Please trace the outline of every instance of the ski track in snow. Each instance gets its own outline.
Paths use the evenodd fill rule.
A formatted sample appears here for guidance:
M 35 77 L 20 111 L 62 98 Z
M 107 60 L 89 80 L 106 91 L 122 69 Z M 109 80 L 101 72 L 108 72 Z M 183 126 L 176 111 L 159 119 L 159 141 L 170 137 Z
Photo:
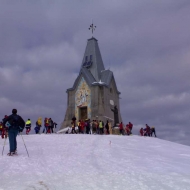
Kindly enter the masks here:
M 61 134 L 43 135 L 23 135 L 30 157 L 28 158 L 26 150 L 22 140 L 21 136 L 17 136 L 18 148 L 18 156 L 10 157 L 6 155 L 9 149 L 9 145 L 7 140 L 4 152 L 4 156 L 0 157 L 0 171 L 1 175 L 0 190 L 89 190 L 168 190 L 190 190 L 190 147 L 154 138 L 135 136 L 95 135 L 65 135 Z M 0 145 L 2 148 L 5 140 L 0 140 Z

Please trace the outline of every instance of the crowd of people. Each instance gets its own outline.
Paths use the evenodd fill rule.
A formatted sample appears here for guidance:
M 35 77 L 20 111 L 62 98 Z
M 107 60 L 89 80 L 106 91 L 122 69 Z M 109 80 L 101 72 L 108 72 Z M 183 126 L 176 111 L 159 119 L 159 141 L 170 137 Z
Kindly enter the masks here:
M 10 156 L 16 154 L 17 148 L 16 136 L 17 136 L 19 132 L 22 132 L 26 127 L 26 135 L 30 134 L 32 123 L 30 119 L 29 119 L 25 122 L 21 116 L 17 115 L 17 110 L 13 108 L 12 113 L 12 114 L 8 116 L 6 114 L 3 119 L 0 123 L 0 130 L 2 138 L 6 138 L 9 137 L 10 151 L 8 154 Z M 66 133 L 93 134 L 101 134 L 99 135 L 108 134 L 106 135 L 112 134 L 113 128 L 114 130 L 116 126 L 112 127 L 111 122 L 110 123 L 108 119 L 104 125 L 104 122 L 100 120 L 94 120 L 90 121 L 89 119 L 83 120 L 76 121 L 75 115 L 72 119 L 71 126 L 71 131 L 69 131 L 70 127 Z M 45 118 L 44 121 L 44 127 L 42 133 L 54 133 L 54 128 L 56 128 L 57 124 L 50 118 Z M 118 126 L 119 131 L 120 135 L 132 135 L 133 124 L 130 121 L 126 126 L 121 122 Z M 141 136 L 153 136 L 153 133 L 156 138 L 156 132 L 154 127 L 149 127 L 146 123 L 146 127 L 143 129 L 142 127 L 139 132 Z M 40 116 L 35 123 L 36 124 L 34 129 L 36 134 L 39 134 L 42 126 L 42 119 Z
M 72 118 L 71 127 L 71 131 L 69 127 L 67 133 L 71 133 L 88 134 L 112 134 L 112 130 L 111 123 L 107 120 L 106 124 L 104 124 L 104 122 L 100 120 L 93 120 L 92 123 L 89 119 L 83 120 L 79 120 L 76 124 L 76 118 L 74 117 Z
M 0 129 L 1 137 L 6 139 L 8 137 L 9 139 L 10 151 L 7 155 L 11 156 L 17 153 L 17 143 L 16 138 L 18 134 L 18 133 L 23 132 L 24 128 L 26 128 L 26 135 L 28 135 L 30 133 L 32 124 L 31 120 L 29 119 L 25 122 L 22 117 L 17 114 L 17 109 L 13 109 L 12 112 L 12 114 L 8 116 L 6 114 L 0 123 Z M 55 127 L 56 129 L 57 123 L 53 122 L 54 121 L 50 118 L 45 118 L 44 121 L 44 126 L 43 133 L 54 133 L 54 129 Z M 34 129 L 36 133 L 36 134 L 40 133 L 40 129 L 42 126 L 42 119 L 43 118 L 39 117 L 36 122 L 36 125 Z
M 149 136 L 150 137 L 151 136 L 152 137 L 154 133 L 155 138 L 156 136 L 157 138 L 156 133 L 156 131 L 154 126 L 152 127 L 148 126 L 148 124 L 145 125 L 147 126 L 143 129 L 144 128 L 139 129 L 141 130 L 139 131 L 141 136 Z
M 116 129 L 116 127 L 112 128 L 111 123 L 108 119 L 105 125 L 102 120 L 94 120 L 90 121 L 90 119 L 76 121 L 76 119 L 75 115 L 72 119 L 71 125 L 72 126 L 67 128 L 66 134 L 78 134 L 76 133 L 83 134 L 98 134 L 102 135 L 103 134 L 108 134 L 106 135 L 112 134 L 114 129 Z M 130 122 L 125 126 L 122 121 L 121 123 L 117 126 L 119 130 L 119 134 L 122 135 L 132 135 L 133 124 Z M 153 136 L 153 134 L 156 138 L 156 134 L 155 127 L 150 127 L 146 124 L 145 128 L 141 128 L 139 132 L 140 136 Z
M 57 124 L 58 123 L 54 122 L 51 118 L 45 118 L 44 121 L 44 127 L 42 131 L 42 133 L 46 133 L 44 134 L 50 133 L 54 133 L 54 129 L 56 128 Z M 8 137 L 8 132 L 9 126 L 8 121 L 4 126 L 3 121 L 7 119 L 8 117 L 9 116 L 5 115 L 2 121 L 1 123 L 0 121 L 0 134 L 3 139 Z M 39 134 L 41 130 L 42 126 L 42 119 L 43 118 L 39 117 L 36 122 L 35 125 L 34 130 L 36 134 Z M 25 133 L 27 134 L 25 135 L 29 135 L 30 131 L 31 131 L 32 123 L 30 119 L 28 119 L 25 123 L 25 125 L 23 129 L 22 130 L 23 132 L 24 128 L 26 129 Z
M 90 119 L 76 121 L 76 117 L 75 116 L 72 118 L 71 127 L 68 127 L 68 128 L 66 132 L 67 134 L 71 133 L 71 134 L 75 133 L 75 134 L 79 133 L 80 134 L 98 134 L 103 135 L 101 134 L 106 134 L 108 135 L 113 133 L 113 128 L 110 121 L 108 119 L 105 124 L 104 121 L 100 120 L 94 120 L 90 121 Z M 130 121 L 125 127 L 123 123 L 121 122 L 118 127 L 119 127 L 119 131 L 121 135 L 131 135 L 132 133 L 133 124 Z

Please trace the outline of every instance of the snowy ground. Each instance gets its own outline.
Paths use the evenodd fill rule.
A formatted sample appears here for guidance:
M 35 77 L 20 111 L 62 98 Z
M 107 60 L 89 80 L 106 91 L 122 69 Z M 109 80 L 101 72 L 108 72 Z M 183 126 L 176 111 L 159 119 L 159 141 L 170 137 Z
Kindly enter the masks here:
M 10 157 L 6 155 L 9 149 L 9 144 L 6 143 L 4 155 L 0 157 L 0 190 L 190 190 L 190 147 L 154 138 L 136 136 L 88 135 L 76 135 L 72 134 L 66 135 L 62 134 L 44 135 L 23 135 L 30 157 L 28 158 L 21 136 L 17 136 L 18 144 L 18 156 Z M 0 140 L 0 145 L 3 149 L 4 140 Z

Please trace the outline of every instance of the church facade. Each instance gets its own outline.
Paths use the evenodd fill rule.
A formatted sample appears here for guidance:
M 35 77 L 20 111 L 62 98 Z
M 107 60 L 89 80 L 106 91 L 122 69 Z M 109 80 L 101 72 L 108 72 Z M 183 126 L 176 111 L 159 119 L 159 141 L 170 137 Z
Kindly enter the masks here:
M 88 39 L 86 48 L 82 62 L 79 74 L 74 83 L 72 88 L 67 89 L 67 96 L 68 100 L 67 103 L 67 107 L 64 120 L 62 124 L 61 129 L 71 125 L 71 121 L 74 115 L 78 121 L 79 120 L 91 119 L 89 120 L 99 120 L 104 121 L 104 124 L 108 119 L 114 126 L 114 107 L 117 107 L 118 113 L 118 119 L 120 123 L 122 121 L 120 111 L 119 97 L 120 93 L 117 88 L 113 73 L 113 72 L 109 70 L 105 70 L 101 55 L 98 44 L 98 40 L 93 37 Z

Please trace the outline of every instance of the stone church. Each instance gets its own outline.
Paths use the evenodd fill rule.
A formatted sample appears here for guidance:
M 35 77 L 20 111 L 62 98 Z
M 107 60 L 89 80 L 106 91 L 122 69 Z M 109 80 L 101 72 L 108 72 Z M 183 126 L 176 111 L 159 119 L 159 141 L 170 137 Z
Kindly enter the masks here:
M 98 44 L 98 40 L 93 37 L 88 39 L 86 49 L 83 58 L 79 74 L 74 83 L 72 87 L 66 90 L 68 99 L 67 103 L 67 107 L 64 120 L 62 124 L 61 129 L 71 125 L 71 120 L 75 115 L 77 121 L 83 119 L 83 120 L 87 119 L 94 120 L 103 120 L 105 124 L 108 119 L 112 123 L 112 127 L 115 124 L 114 119 L 114 108 L 117 108 L 118 121 L 115 123 L 122 122 L 120 111 L 119 97 L 120 93 L 117 88 L 116 82 L 114 78 L 113 72 L 109 70 L 105 70 L 100 51 Z

